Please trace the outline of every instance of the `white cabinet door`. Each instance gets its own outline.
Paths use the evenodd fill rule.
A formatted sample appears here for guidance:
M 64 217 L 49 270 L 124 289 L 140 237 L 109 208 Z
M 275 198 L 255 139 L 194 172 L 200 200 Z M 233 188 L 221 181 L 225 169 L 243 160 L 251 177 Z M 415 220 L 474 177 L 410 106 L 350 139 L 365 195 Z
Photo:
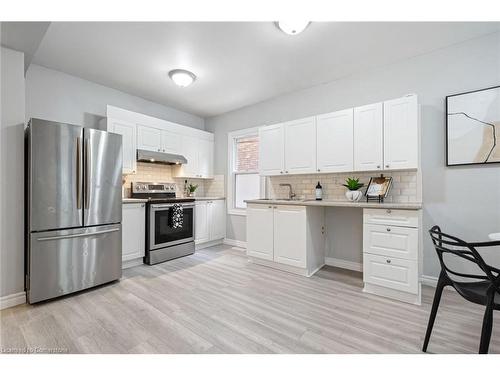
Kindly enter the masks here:
M 135 124 L 115 119 L 108 118 L 108 131 L 118 134 L 122 135 L 123 168 L 123 174 L 131 174 L 136 173 L 136 128 Z
M 289 206 L 280 206 L 274 207 L 274 261 L 280 263 L 292 266 L 304 268 L 306 264 L 307 249 L 306 244 L 306 211 L 305 207 Z
M 197 146 L 198 154 L 198 169 L 196 173 L 200 177 L 205 178 L 209 178 L 213 177 L 213 152 L 214 142 L 208 140 L 200 139 L 198 142 L 198 148 Z
M 225 200 L 215 200 L 208 203 L 208 216 L 209 220 L 210 236 L 209 236 L 211 241 L 225 238 L 226 228 L 226 219 L 225 204 Z
M 259 128 L 259 167 L 261 175 L 278 175 L 284 173 L 284 136 L 282 123 Z
M 179 177 L 199 177 L 198 166 L 198 139 L 192 137 L 186 136 L 182 136 L 182 150 L 181 154 L 187 158 L 187 164 L 182 165 L 182 175 Z
M 406 97 L 384 102 L 384 169 L 406 169 L 418 167 L 418 110 L 417 95 L 412 95 Z
M 317 117 L 317 172 L 344 172 L 353 170 L 353 109 L 348 109 L 318 116 Z
M 363 257 L 363 278 L 364 282 L 374 284 L 393 289 L 399 290 L 410 293 L 418 293 L 418 270 L 417 261 L 389 257 L 370 254 L 365 253 Z
M 197 244 L 209 241 L 210 239 L 209 226 L 208 203 L 207 201 L 197 201 L 195 205 L 195 243 Z
M 179 154 L 180 153 L 181 143 L 181 139 L 180 135 L 169 131 L 162 130 L 161 133 L 161 151 L 167 153 L 175 154 Z
M 418 229 L 394 226 L 390 226 L 370 224 L 363 224 L 363 251 L 366 253 L 404 259 L 417 260 L 418 250 Z
M 273 210 L 272 206 L 257 204 L 254 205 L 250 204 L 247 207 L 247 255 L 250 256 L 267 260 L 273 261 L 273 241 L 274 235 L 273 220 Z
M 354 170 L 359 171 L 381 170 L 383 167 L 383 103 L 377 103 L 360 107 L 354 108 Z
M 127 261 L 143 257 L 145 254 L 145 203 L 134 203 L 132 204 L 122 204 L 122 261 Z
M 311 117 L 284 123 L 284 132 L 285 138 L 284 142 L 285 150 L 285 174 L 295 174 L 314 173 L 316 170 L 316 121 L 315 117 Z
M 137 148 L 152 151 L 161 152 L 162 148 L 161 140 L 161 136 L 162 130 L 150 127 L 138 125 L 137 128 Z

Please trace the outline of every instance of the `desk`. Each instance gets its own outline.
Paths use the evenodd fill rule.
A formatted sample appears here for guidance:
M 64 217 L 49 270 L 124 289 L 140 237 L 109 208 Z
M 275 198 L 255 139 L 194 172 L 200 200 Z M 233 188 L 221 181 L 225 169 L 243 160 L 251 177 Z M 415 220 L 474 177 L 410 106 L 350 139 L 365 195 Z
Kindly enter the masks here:
M 325 264 L 326 238 L 325 209 L 330 209 L 350 207 L 363 210 L 362 238 L 363 276 L 365 292 L 379 295 L 415 304 L 421 304 L 421 287 L 420 278 L 422 263 L 421 203 L 389 203 L 301 200 L 258 199 L 247 201 L 247 254 L 251 262 L 310 277 Z

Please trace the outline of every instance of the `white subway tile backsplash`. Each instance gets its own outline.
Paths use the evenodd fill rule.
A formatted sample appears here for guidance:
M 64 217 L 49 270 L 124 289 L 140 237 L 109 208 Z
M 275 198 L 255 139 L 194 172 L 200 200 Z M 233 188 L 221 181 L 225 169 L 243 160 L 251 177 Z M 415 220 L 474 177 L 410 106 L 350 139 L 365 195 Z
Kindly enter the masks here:
M 362 189 L 364 192 L 369 182 L 370 177 L 375 177 L 381 174 L 374 172 L 355 172 L 353 173 L 318 174 L 304 175 L 299 175 L 277 176 L 269 177 L 269 198 L 286 198 L 288 194 L 288 188 L 279 186 L 280 183 L 287 183 L 291 184 L 294 191 L 300 198 L 311 199 L 315 198 L 315 186 L 319 180 L 323 188 L 323 199 L 344 200 L 346 189 L 342 185 L 348 177 L 359 178 L 365 185 Z M 419 188 L 417 185 L 417 171 L 396 171 L 384 172 L 384 176 L 389 176 L 393 177 L 393 182 L 392 187 L 386 200 L 390 202 L 418 202 L 419 193 L 418 195 Z

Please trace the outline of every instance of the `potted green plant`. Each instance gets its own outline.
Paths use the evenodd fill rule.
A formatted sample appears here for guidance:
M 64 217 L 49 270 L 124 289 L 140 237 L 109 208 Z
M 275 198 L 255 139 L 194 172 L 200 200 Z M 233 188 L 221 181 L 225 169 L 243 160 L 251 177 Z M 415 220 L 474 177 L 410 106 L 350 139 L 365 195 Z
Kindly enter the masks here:
M 196 191 L 198 187 L 198 185 L 189 184 L 187 187 L 188 197 L 194 197 Z
M 347 178 L 345 182 L 345 184 L 341 184 L 349 189 L 345 192 L 346 197 L 349 201 L 356 202 L 360 200 L 363 194 L 362 193 L 362 192 L 358 190 L 365 185 L 364 184 L 359 182 L 359 177 L 358 179 L 352 178 Z

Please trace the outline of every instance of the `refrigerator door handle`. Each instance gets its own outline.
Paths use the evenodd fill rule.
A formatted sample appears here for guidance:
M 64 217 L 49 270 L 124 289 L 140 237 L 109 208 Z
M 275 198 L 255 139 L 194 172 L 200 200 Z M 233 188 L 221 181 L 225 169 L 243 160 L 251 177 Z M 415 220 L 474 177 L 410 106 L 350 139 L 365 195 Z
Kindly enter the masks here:
M 90 167 L 91 169 L 90 162 L 90 143 L 87 138 L 86 140 L 85 138 L 85 149 L 84 147 L 85 153 L 85 176 L 84 180 L 85 190 L 85 209 L 89 209 L 90 189 L 90 180 L 89 182 L 90 174 Z
M 81 177 L 82 173 L 81 164 L 81 143 L 80 145 L 81 140 L 80 138 L 76 138 L 76 193 L 77 205 L 77 209 L 81 209 L 82 207 L 82 199 L 81 195 L 82 191 L 82 188 L 81 183 L 82 185 Z
M 85 237 L 98 235 L 108 233 L 115 232 L 120 230 L 120 228 L 111 228 L 113 229 L 109 229 L 96 232 L 81 233 L 59 236 L 43 237 L 36 239 L 39 241 L 59 240 L 64 239 L 80 237 Z

